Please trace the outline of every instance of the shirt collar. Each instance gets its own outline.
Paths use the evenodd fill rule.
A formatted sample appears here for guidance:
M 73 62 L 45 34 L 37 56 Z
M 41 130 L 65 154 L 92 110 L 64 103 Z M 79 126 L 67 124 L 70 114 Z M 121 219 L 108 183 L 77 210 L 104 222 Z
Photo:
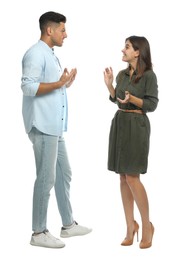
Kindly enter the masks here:
M 125 74 L 129 76 L 130 75 L 129 72 L 130 71 L 129 66 L 126 70 L 125 68 Z M 137 69 L 136 69 L 133 74 L 133 75 L 137 75 Z
M 44 41 L 40 40 L 39 39 L 38 43 L 43 46 L 46 50 L 54 54 L 54 48 L 50 48 Z

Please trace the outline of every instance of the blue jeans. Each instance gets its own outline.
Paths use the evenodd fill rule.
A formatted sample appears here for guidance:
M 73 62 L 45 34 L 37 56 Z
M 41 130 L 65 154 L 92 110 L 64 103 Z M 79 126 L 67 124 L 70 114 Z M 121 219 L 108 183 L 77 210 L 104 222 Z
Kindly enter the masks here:
M 73 222 L 72 209 L 69 196 L 71 176 L 72 174 L 68 159 L 65 145 L 64 138 L 45 134 L 33 127 L 29 134 L 29 138 L 33 144 L 34 153 L 36 166 L 36 179 L 34 184 L 33 201 L 33 209 L 32 224 L 32 228 L 34 232 L 41 232 L 47 229 L 47 213 L 48 205 L 50 194 L 50 190 L 54 187 L 58 207 L 62 222 L 63 226 L 71 225 Z

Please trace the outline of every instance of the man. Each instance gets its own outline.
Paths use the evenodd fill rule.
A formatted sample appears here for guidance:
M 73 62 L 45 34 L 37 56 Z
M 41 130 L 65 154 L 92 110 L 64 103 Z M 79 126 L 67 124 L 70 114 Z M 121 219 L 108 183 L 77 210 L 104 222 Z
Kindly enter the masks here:
M 80 225 L 74 220 L 69 196 L 71 176 L 71 172 L 63 136 L 63 132 L 67 130 L 67 116 L 68 112 L 67 101 L 66 88 L 71 86 L 75 79 L 77 72 L 75 68 L 69 72 L 66 68 L 62 71 L 58 58 L 55 56 L 53 47 L 56 46 L 62 47 L 64 40 L 67 36 L 65 27 L 66 17 L 61 14 L 53 12 L 47 12 L 40 16 L 39 22 L 41 34 L 40 40 L 25 52 L 22 62 L 22 81 L 21 86 L 23 93 L 23 105 L 22 110 L 24 123 L 26 131 L 33 145 L 36 167 L 36 178 L 34 186 L 33 199 L 33 207 L 32 226 L 33 232 L 30 243 L 31 245 L 38 246 L 56 248 L 61 248 L 66 245 L 59 239 L 54 237 L 47 229 L 47 211 L 50 194 L 50 190 L 54 187 L 58 207 L 62 221 L 63 226 L 60 233 L 60 237 L 68 237 L 87 234 L 91 232 L 91 229 Z

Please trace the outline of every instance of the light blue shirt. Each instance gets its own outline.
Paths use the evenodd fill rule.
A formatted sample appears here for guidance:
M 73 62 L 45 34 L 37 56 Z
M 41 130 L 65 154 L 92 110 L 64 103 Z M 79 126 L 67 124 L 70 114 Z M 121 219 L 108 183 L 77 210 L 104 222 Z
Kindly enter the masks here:
M 50 135 L 61 136 L 64 131 L 67 131 L 68 107 L 66 90 L 66 86 L 64 86 L 51 92 L 47 94 L 36 96 L 37 91 L 40 83 L 47 83 L 59 81 L 62 71 L 58 58 L 54 55 L 54 51 L 43 41 L 40 40 L 30 48 L 24 55 L 22 62 L 22 71 L 21 88 L 23 92 L 23 100 L 22 111 L 23 117 L 26 133 L 30 132 L 33 126 L 42 132 Z

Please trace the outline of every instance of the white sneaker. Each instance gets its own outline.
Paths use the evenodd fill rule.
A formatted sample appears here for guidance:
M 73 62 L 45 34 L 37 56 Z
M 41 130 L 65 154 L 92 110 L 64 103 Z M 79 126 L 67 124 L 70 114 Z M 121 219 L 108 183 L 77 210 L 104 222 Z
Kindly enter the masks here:
M 92 230 L 92 229 L 82 226 L 78 225 L 78 224 L 76 221 L 74 226 L 73 224 L 73 227 L 69 228 L 66 228 L 62 227 L 61 231 L 60 236 L 64 238 L 75 236 L 80 236 L 85 235 L 91 232 Z
M 36 246 L 51 248 L 63 248 L 65 245 L 60 239 L 56 238 L 52 235 L 50 235 L 52 234 L 48 231 L 41 233 L 37 235 L 32 235 L 30 243 L 31 245 Z

